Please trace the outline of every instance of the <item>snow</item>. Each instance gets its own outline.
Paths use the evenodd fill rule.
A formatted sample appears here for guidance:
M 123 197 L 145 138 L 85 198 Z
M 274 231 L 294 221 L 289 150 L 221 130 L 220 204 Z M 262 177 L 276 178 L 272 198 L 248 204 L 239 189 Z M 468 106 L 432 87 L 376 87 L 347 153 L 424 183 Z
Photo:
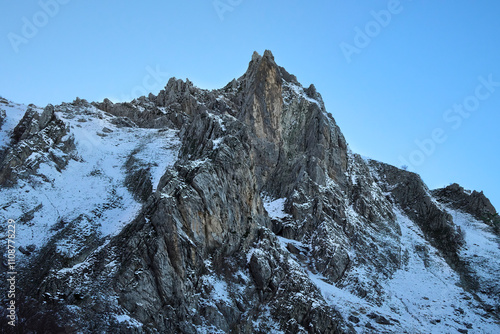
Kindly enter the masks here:
M 371 160 L 372 161 L 380 162 L 377 160 L 372 158 L 365 155 L 360 155 L 361 159 L 365 161 L 365 163 L 370 164 Z
M 18 104 L 11 102 L 7 104 L 0 103 L 0 109 L 4 109 L 6 113 L 6 117 L 3 124 L 0 129 L 0 148 L 1 148 L 9 144 L 11 134 L 15 127 L 23 117 L 27 109 L 27 106 L 22 104 Z
M 204 325 L 195 326 L 196 328 L 196 332 L 199 334 L 226 334 L 225 332 L 219 329 L 212 325 L 208 325 L 204 324 Z
M 259 248 L 252 247 L 247 253 L 247 264 L 249 264 L 252 257 L 254 253 L 263 254 L 263 251 Z
M 115 316 L 116 320 L 120 323 L 127 323 L 129 326 L 138 328 L 144 326 L 140 322 L 132 318 L 128 315 L 124 314 L 120 315 L 115 314 Z
M 211 142 L 213 142 L 213 149 L 217 149 L 220 144 L 223 140 L 223 137 L 215 139 Z
M 390 312 L 392 307 L 399 310 L 399 321 L 411 330 L 445 332 L 465 328 L 458 323 L 472 323 L 479 327 L 482 321 L 479 314 L 472 312 L 463 316 L 454 315 L 459 308 L 472 310 L 476 307 L 471 307 L 465 298 L 468 294 L 459 287 L 460 278 L 444 261 L 441 257 L 436 255 L 436 251 L 421 235 L 417 226 L 399 211 L 395 211 L 402 231 L 402 244 L 406 249 L 409 257 L 407 265 L 395 273 L 392 279 L 384 283 L 387 295 L 386 312 Z M 427 263 L 419 255 L 415 250 L 417 245 L 429 249 Z M 431 321 L 437 322 L 432 325 Z
M 156 132 L 152 131 L 148 136 L 143 138 L 143 141 L 140 147 L 140 153 L 135 154 L 135 158 L 146 164 L 152 164 L 153 167 L 151 171 L 152 177 L 153 191 L 155 191 L 158 184 L 165 171 L 174 164 L 177 158 L 177 152 L 176 147 L 180 147 L 180 141 L 178 140 L 176 131 Z
M 269 216 L 274 219 L 279 219 L 284 218 L 289 215 L 288 214 L 284 212 L 284 206 L 286 199 L 287 198 L 272 199 L 268 197 L 264 196 L 263 199 L 263 203 L 264 207 L 268 213 Z
M 295 95 L 297 95 L 299 98 L 307 100 L 307 101 L 316 104 L 322 110 L 322 106 L 319 101 L 316 100 L 309 97 L 305 92 L 303 87 L 292 83 L 286 82 L 288 81 L 283 80 L 283 85 L 293 91 Z
M 224 302 L 230 305 L 232 302 L 229 296 L 227 283 L 225 281 L 218 279 L 213 279 L 211 283 L 212 283 L 213 289 L 211 293 L 211 297 L 215 300 Z
M 221 116 L 211 113 L 208 113 L 208 115 L 209 117 L 217 122 L 222 130 L 223 132 L 224 130 L 225 133 L 226 129 L 223 119 L 222 120 Z
M 209 159 L 207 158 L 203 159 L 201 159 L 189 161 L 189 166 L 192 170 L 193 169 L 197 168 L 209 162 Z
M 75 272 L 87 267 L 89 263 L 84 261 L 76 264 L 73 267 L 69 268 L 64 268 L 58 271 L 59 274 L 63 274 Z
M 379 306 L 352 293 L 348 286 L 340 288 L 327 282 L 326 278 L 310 271 L 306 266 L 302 266 L 311 280 L 320 290 L 325 300 L 342 314 L 345 319 L 354 314 L 362 321 L 355 325 L 357 331 L 364 332 L 365 326 L 368 322 L 379 332 L 440 333 L 449 333 L 472 326 L 468 333 L 500 333 L 500 326 L 487 316 L 473 296 L 461 288 L 459 275 L 452 270 L 423 236 L 419 228 L 399 210 L 395 208 L 397 220 L 401 228 L 401 253 L 407 256 L 407 262 L 388 279 L 382 279 L 378 281 L 383 291 L 383 302 Z M 485 247 L 481 250 L 469 248 L 468 252 L 475 251 L 477 261 L 481 263 L 487 275 L 498 281 L 498 263 L 490 260 L 491 266 L 484 266 L 487 258 L 499 258 L 498 243 L 482 234 L 483 228 L 480 223 L 458 213 L 453 212 L 459 224 L 465 226 L 467 243 L 474 242 Z M 361 279 L 369 279 L 374 276 L 364 266 L 356 266 L 349 274 Z M 367 315 L 373 312 L 384 317 L 390 321 L 390 325 L 378 324 Z M 428 258 L 424 260 L 416 250 L 417 246 L 428 248 Z M 290 243 L 301 246 L 297 241 L 278 237 L 282 245 Z
M 301 248 L 306 248 L 306 246 L 301 242 L 296 240 L 290 239 L 285 238 L 280 236 L 277 236 L 278 240 L 279 240 L 281 245 L 284 250 L 286 250 L 286 246 L 287 244 L 291 244 L 300 249 Z
M 482 290 L 489 289 L 493 289 L 497 298 L 496 300 L 490 298 L 485 294 L 479 293 L 480 297 L 491 305 L 499 304 L 499 298 L 500 288 L 497 286 L 500 281 L 500 263 L 498 259 L 500 259 L 500 238 L 491 231 L 492 228 L 481 221 L 479 221 L 470 215 L 448 207 L 445 207 L 448 213 L 452 215 L 454 223 L 459 226 L 464 235 L 466 243 L 466 247 L 462 248 L 459 254 L 460 257 L 469 263 L 475 273 L 480 279 L 480 283 Z
M 155 188 L 164 172 L 175 162 L 179 147 L 176 131 L 138 128 L 119 128 L 110 122 L 113 117 L 93 107 L 88 107 L 84 110 L 74 111 L 75 107 L 62 111 L 57 111 L 55 115 L 70 127 L 70 136 L 74 136 L 76 147 L 76 155 L 60 173 L 52 162 L 41 163 L 36 175 L 27 180 L 19 180 L 17 187 L 1 189 L 0 217 L 16 220 L 16 242 L 18 246 L 36 245 L 38 249 L 55 233 L 51 228 L 59 221 L 70 222 L 83 213 L 93 222 L 87 228 L 96 229 L 101 237 L 116 235 L 123 227 L 134 219 L 142 206 L 135 200 L 124 184 L 126 173 L 124 164 L 133 152 L 137 160 L 149 166 Z M 70 247 L 71 242 L 57 244 L 58 251 L 69 255 L 76 251 Z M 33 218 L 26 223 L 21 222 L 23 215 L 34 209 Z M 85 114 L 85 122 L 78 121 L 81 112 Z M 32 156 L 31 160 L 37 158 L 37 153 Z M 103 128 L 109 129 L 103 134 Z M 20 112 L 15 116 L 19 118 Z

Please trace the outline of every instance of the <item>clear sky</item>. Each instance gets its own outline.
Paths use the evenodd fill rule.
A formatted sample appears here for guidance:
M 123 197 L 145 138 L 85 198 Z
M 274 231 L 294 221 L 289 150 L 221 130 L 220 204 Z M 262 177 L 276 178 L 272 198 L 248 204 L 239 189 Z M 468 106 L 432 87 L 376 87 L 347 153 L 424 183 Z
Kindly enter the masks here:
M 244 73 L 254 50 L 262 54 L 266 48 L 272 51 L 278 64 L 294 74 L 304 86 L 313 83 L 323 96 L 327 109 L 336 119 L 353 151 L 397 166 L 408 165 L 409 169 L 420 174 L 431 189 L 456 182 L 469 189 L 482 190 L 500 210 L 500 179 L 498 175 L 500 130 L 500 2 L 495 0 L 474 1 L 464 0 L 319 1 L 207 0 L 169 1 L 24 0 L 0 2 L 0 95 L 16 102 L 43 105 L 72 101 L 76 96 L 92 101 L 100 101 L 106 97 L 116 101 L 129 100 L 150 91 L 157 94 L 170 77 L 188 78 L 201 88 L 218 88 Z

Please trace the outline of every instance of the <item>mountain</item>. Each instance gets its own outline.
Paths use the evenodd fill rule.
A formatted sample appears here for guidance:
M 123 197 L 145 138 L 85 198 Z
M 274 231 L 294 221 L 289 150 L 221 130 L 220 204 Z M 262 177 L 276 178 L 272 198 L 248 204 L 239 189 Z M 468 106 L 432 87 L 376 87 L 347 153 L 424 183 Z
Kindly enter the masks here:
M 189 81 L 170 79 L 163 91 L 125 103 L 76 101 L 43 107 L 19 105 L 1 97 L 0 212 L 3 221 L 15 220 L 16 327 L 6 324 L 10 299 L 3 297 L 1 307 L 4 332 L 39 333 L 500 333 L 499 221 L 497 212 L 482 192 L 470 192 L 455 184 L 431 192 L 417 174 L 352 153 L 341 132 L 313 84 L 304 89 L 295 76 L 276 64 L 270 50 L 261 55 L 254 53 L 245 74 L 218 90 L 202 90 Z M 2 271 L 10 271 L 9 254 L 4 251 Z M 7 291 L 10 283 L 3 279 L 1 288 Z

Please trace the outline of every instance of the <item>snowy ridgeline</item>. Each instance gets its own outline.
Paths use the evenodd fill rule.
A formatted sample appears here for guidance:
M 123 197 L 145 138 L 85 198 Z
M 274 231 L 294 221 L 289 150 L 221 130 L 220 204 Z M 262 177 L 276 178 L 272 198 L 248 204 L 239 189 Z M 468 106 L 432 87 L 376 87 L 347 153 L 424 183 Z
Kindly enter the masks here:
M 17 227 L 16 242 L 18 246 L 25 248 L 29 246 L 39 248 L 53 235 L 57 224 L 71 222 L 81 215 L 79 231 L 84 234 L 94 230 L 102 237 L 111 236 L 119 232 L 125 224 L 130 223 L 140 210 L 142 204 L 137 202 L 125 185 L 126 171 L 125 165 L 132 153 L 137 163 L 141 163 L 149 169 L 154 191 L 161 177 L 177 158 L 179 143 L 176 131 L 139 128 L 135 127 L 118 127 L 111 122 L 113 117 L 91 106 L 81 112 L 77 109 L 66 108 L 55 113 L 57 118 L 63 121 L 70 130 L 68 136 L 73 136 L 76 147 L 72 158 L 64 169 L 60 170 L 48 159 L 41 163 L 36 173 L 28 179 L 19 180 L 15 187 L 1 189 L 1 199 L 3 204 L 0 210 L 0 215 L 6 219 L 13 219 L 18 222 Z M 0 142 L 3 146 L 9 143 L 10 134 L 26 111 L 27 106 L 11 104 L 7 109 L 7 117 L 0 134 Z M 77 251 L 70 239 L 57 243 L 57 250 L 68 256 Z M 38 159 L 45 153 L 35 152 L 27 160 Z
M 402 213 L 399 209 L 395 208 L 398 223 L 401 228 L 401 253 L 406 255 L 405 263 L 393 276 L 380 282 L 383 292 L 383 299 L 376 304 L 358 296 L 353 292 L 354 287 L 349 286 L 341 288 L 329 283 L 326 278 L 311 271 L 309 264 L 315 261 L 309 257 L 306 264 L 291 254 L 307 273 L 309 277 L 320 290 L 325 300 L 341 313 L 343 317 L 354 323 L 357 331 L 363 333 L 368 327 L 378 333 L 450 333 L 459 331 L 473 333 L 498 333 L 500 327 L 497 321 L 483 310 L 472 294 L 461 289 L 460 278 L 443 259 L 438 252 L 424 237 L 419 227 Z M 491 233 L 485 224 L 462 212 L 446 208 L 465 235 L 467 245 L 463 248 L 461 256 L 472 264 L 473 269 L 484 278 L 482 284 L 495 283 L 500 280 L 498 262 L 490 260 L 500 258 L 500 250 L 498 237 Z M 285 199 L 275 199 L 265 198 L 264 206 L 273 220 L 286 217 L 283 206 Z M 352 269 L 347 275 L 361 279 L 369 279 L 374 276 L 367 267 L 359 266 Z M 290 243 L 297 249 L 306 250 L 310 246 L 295 240 L 277 237 L 285 251 Z M 493 305 L 499 302 L 482 293 L 481 299 Z M 426 255 L 419 253 L 415 249 L 426 249 Z

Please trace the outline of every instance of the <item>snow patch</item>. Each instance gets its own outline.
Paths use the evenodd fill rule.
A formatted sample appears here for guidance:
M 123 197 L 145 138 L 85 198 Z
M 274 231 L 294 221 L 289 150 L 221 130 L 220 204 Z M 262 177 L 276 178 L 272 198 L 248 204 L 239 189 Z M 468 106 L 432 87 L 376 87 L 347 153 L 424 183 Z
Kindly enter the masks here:
M 138 328 L 143 326 L 142 323 L 141 323 L 135 319 L 131 318 L 129 315 L 123 314 L 119 315 L 115 314 L 115 319 L 120 323 L 125 323 L 130 326 Z
M 294 84 L 283 80 L 283 84 L 284 86 L 289 88 L 295 95 L 302 99 L 308 100 L 306 101 L 316 104 L 322 110 L 322 106 L 320 102 L 314 99 L 309 97 L 305 92 L 303 87 Z
M 213 149 L 217 149 L 222 141 L 223 141 L 223 137 L 215 139 L 211 142 L 213 142 Z
M 286 199 L 287 198 L 282 198 L 276 199 L 274 200 L 268 197 L 263 197 L 263 203 L 264 207 L 268 213 L 269 216 L 274 219 L 281 219 L 287 217 L 288 215 L 284 210 L 284 206 Z

